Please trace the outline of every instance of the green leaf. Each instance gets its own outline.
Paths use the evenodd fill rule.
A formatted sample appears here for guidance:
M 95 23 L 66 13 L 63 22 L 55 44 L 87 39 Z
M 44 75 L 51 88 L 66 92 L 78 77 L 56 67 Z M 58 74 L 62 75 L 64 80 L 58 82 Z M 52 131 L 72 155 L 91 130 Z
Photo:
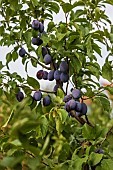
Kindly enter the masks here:
M 60 8 L 58 4 L 54 2 L 49 2 L 48 5 L 51 9 L 51 11 L 53 11 L 57 14 L 59 12 Z
M 68 13 L 69 12 L 73 9 L 73 5 L 72 5 L 68 3 L 64 3 L 61 5 L 64 12 L 64 13 Z
M 92 152 L 89 157 L 89 163 L 91 166 L 95 166 L 96 165 L 100 162 L 103 157 L 103 154 L 100 154 Z
M 40 88 L 40 85 L 38 81 L 32 77 L 29 77 L 28 75 L 27 79 L 27 83 L 35 89 L 36 89 L 36 90 Z
M 57 37 L 58 41 L 61 41 L 66 35 L 66 33 L 57 33 Z
M 113 87 L 109 86 L 104 87 L 106 91 L 107 89 L 110 93 L 111 94 L 113 95 Z
M 104 78 L 111 82 L 112 80 L 113 73 L 112 72 L 112 67 L 110 63 L 111 62 L 108 62 L 106 61 L 102 68 L 102 74 L 103 78 Z
M 28 30 L 29 31 L 26 31 L 24 35 L 26 43 L 28 46 L 29 48 L 31 46 L 31 42 L 32 32 Z
M 104 111 L 105 111 L 109 112 L 110 110 L 110 103 L 109 99 L 106 98 L 102 96 L 97 97 L 99 96 L 95 97 L 94 101 L 98 103 Z
M 112 170 L 113 168 L 113 160 L 109 159 L 103 159 L 101 163 L 101 170 Z
M 23 160 L 24 157 L 23 156 L 13 157 L 7 157 L 9 156 L 5 157 L 1 160 L 0 161 L 0 166 L 3 167 L 8 167 L 12 168 Z
M 62 99 L 64 99 L 64 93 L 59 87 L 57 91 L 57 96 L 58 96 Z
M 12 53 L 12 57 L 13 61 L 16 61 L 18 59 L 18 55 L 16 51 L 13 51 Z
M 38 0 L 31 0 L 34 7 L 38 5 L 39 4 Z
M 82 166 L 84 162 L 85 163 L 87 161 L 87 157 L 83 158 L 81 158 L 77 155 L 75 155 L 75 151 L 72 156 L 72 160 L 70 162 L 69 170 L 82 170 Z
M 11 0 L 10 3 L 10 8 L 15 11 L 18 9 L 18 0 Z
M 68 115 L 67 111 L 63 109 L 58 109 L 57 113 L 58 113 L 63 124 L 64 123 L 65 123 L 66 120 Z
M 48 130 L 48 121 L 46 117 L 47 116 L 41 116 L 41 118 L 39 120 L 41 123 L 40 127 L 42 136 L 44 138 L 45 137 Z
M 52 20 L 51 23 L 50 21 L 48 25 L 47 32 L 53 31 L 52 30 L 55 26 L 54 22 Z
M 2 61 L 0 61 L 0 71 L 4 66 L 4 64 L 3 66 Z

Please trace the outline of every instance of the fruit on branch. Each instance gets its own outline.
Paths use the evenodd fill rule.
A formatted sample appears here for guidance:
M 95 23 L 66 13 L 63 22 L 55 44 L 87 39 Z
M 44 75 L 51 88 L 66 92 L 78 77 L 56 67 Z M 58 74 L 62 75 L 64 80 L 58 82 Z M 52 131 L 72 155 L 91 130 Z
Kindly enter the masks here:
M 43 71 L 43 77 L 41 77 L 45 80 L 47 80 L 48 76 L 48 72 L 47 71 Z
M 69 69 L 67 62 L 66 61 L 62 61 L 60 64 L 60 71 L 64 73 L 68 72 L 68 67 Z
M 48 79 L 49 81 L 53 81 L 54 79 L 54 70 L 51 70 L 48 74 Z
M 61 72 L 58 70 L 57 69 L 54 73 L 54 79 L 56 80 L 60 80 L 60 78 Z
M 95 152 L 100 154 L 104 154 L 104 153 L 103 149 L 99 148 L 97 148 Z
M 59 87 L 59 86 L 60 85 L 56 84 L 53 89 L 54 92 L 58 92 L 57 91 Z
M 72 99 L 68 101 L 68 104 L 70 108 L 70 110 L 75 110 L 76 106 L 76 101 L 73 99 Z
M 40 21 L 39 26 L 39 32 L 42 33 L 43 33 L 44 29 L 44 26 Z
M 87 105 L 85 103 L 81 103 L 82 107 L 81 110 L 81 114 L 84 115 L 87 113 Z
M 50 55 L 48 54 L 47 53 L 44 57 L 45 64 L 47 64 L 47 65 L 51 63 L 52 59 Z
M 68 112 L 70 112 L 71 111 L 68 101 L 66 104 L 65 102 L 64 109 Z
M 72 99 L 72 95 L 69 94 L 69 95 L 64 96 L 64 97 L 63 101 L 66 102 L 67 102 Z
M 38 79 L 42 79 L 43 78 L 43 74 L 44 74 L 43 70 L 39 70 L 36 75 L 36 76 Z
M 54 63 L 54 67 L 56 71 L 57 70 L 59 66 L 58 63 Z
M 81 91 L 78 89 L 73 89 L 72 91 L 72 95 L 75 99 L 79 99 L 81 96 Z
M 26 53 L 25 49 L 23 48 L 22 47 L 19 51 L 19 56 L 24 57 Z
M 69 79 L 69 75 L 68 74 L 63 72 L 62 74 L 61 72 L 60 79 L 61 81 L 65 83 L 66 81 L 67 83 Z
M 45 96 L 43 99 L 43 105 L 46 106 L 50 105 L 51 101 L 50 97 L 49 96 Z
M 34 93 L 33 98 L 35 101 L 40 101 L 42 97 L 42 95 L 41 91 L 38 90 Z
M 32 40 L 32 44 L 35 45 L 37 45 L 38 46 L 42 44 L 43 42 L 39 37 L 35 38 L 33 36 Z
M 75 111 L 77 112 L 81 112 L 82 108 L 82 104 L 78 101 L 76 101 L 76 106 Z
M 24 99 L 24 95 L 23 92 L 19 91 L 16 95 L 16 99 L 20 102 Z
M 40 23 L 39 22 L 38 20 L 33 20 L 32 24 L 32 28 L 36 30 L 40 29 L 39 28 Z
M 47 53 L 48 55 L 48 49 L 46 47 L 42 47 L 42 54 L 43 58 Z

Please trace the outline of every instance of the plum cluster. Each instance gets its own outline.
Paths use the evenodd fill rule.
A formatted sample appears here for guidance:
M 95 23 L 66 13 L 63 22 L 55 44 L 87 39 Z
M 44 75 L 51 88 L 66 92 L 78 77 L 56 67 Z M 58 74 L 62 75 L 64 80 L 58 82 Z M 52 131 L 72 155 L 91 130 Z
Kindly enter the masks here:
M 65 96 L 63 101 L 65 102 L 65 106 L 64 107 L 67 112 L 68 112 L 69 116 L 72 114 L 70 112 L 73 110 L 77 111 L 76 112 L 76 116 L 80 117 L 81 116 L 86 114 L 87 112 L 87 105 L 85 103 L 81 103 L 80 104 L 79 99 L 81 96 L 81 91 L 78 89 L 73 89 L 72 92 L 73 93 Z
M 60 65 L 58 67 L 58 63 L 53 63 L 54 65 L 54 69 L 49 71 L 49 72 L 41 70 L 38 71 L 36 75 L 37 78 L 41 80 L 42 79 L 51 81 L 56 80 L 56 82 L 59 82 L 59 84 L 63 83 L 68 82 L 69 79 L 68 70 L 69 69 L 68 64 L 66 61 L 61 61 Z M 42 55 L 44 58 L 45 64 L 50 64 L 52 61 L 51 54 L 50 56 L 49 51 L 47 47 L 42 47 Z M 57 83 L 54 88 L 54 91 L 58 91 L 56 90 L 60 87 L 59 86 Z
M 40 38 L 40 34 L 44 32 L 44 25 L 40 22 L 37 20 L 33 20 L 32 24 L 32 28 L 35 30 L 39 31 L 40 33 L 37 37 L 33 37 L 32 40 L 32 44 L 35 45 L 40 46 L 43 42 L 44 41 Z
M 33 96 L 33 100 L 38 101 L 40 101 L 43 97 L 43 105 L 46 106 L 50 105 L 51 101 L 51 99 L 49 95 L 42 97 L 42 92 L 38 90 L 34 92 Z M 16 95 L 16 99 L 20 102 L 24 99 L 24 95 L 23 92 L 19 91 Z
M 33 98 L 35 101 L 40 101 L 42 97 L 42 92 L 39 90 L 38 90 L 34 93 Z M 46 106 L 50 105 L 51 101 L 51 99 L 49 95 L 45 96 L 43 98 L 43 105 Z

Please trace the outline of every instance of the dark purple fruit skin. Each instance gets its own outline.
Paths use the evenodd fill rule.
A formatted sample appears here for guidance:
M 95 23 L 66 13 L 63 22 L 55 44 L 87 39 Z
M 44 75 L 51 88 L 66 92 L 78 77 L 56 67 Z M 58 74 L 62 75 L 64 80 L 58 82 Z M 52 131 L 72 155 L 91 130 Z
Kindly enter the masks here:
M 51 70 L 48 74 L 48 79 L 49 81 L 53 81 L 54 79 L 54 70 Z
M 81 110 L 81 114 L 84 115 L 87 113 L 87 105 L 85 103 L 81 103 L 82 107 Z
M 60 80 L 60 78 L 61 72 L 58 70 L 57 69 L 54 73 L 54 79 L 56 80 Z
M 43 70 L 39 70 L 36 75 L 37 78 L 41 80 L 43 77 L 43 73 L 44 75 Z
M 65 102 L 64 109 L 68 112 L 70 112 L 71 111 L 68 101 L 66 104 Z
M 43 58 L 47 53 L 48 55 L 48 49 L 46 47 L 42 47 L 42 54 Z
M 45 96 L 43 99 L 43 105 L 46 106 L 50 105 L 51 101 L 50 97 L 49 96 Z
M 69 79 L 69 75 L 66 73 L 61 73 L 60 78 L 61 81 L 65 83 L 66 81 L 67 83 Z
M 19 91 L 16 95 L 16 99 L 20 102 L 24 99 L 24 95 L 23 92 Z
M 64 96 L 64 97 L 63 101 L 66 102 L 67 102 L 72 99 L 72 96 L 71 95 L 68 95 Z
M 79 99 L 81 96 L 81 91 L 78 89 L 73 89 L 72 91 L 72 95 L 75 99 Z
M 59 87 L 59 86 L 60 85 L 56 84 L 53 89 L 54 92 L 58 92 L 57 91 Z
M 76 101 L 74 99 L 70 99 L 72 100 L 69 100 L 68 104 L 71 110 L 75 110 L 76 106 Z
M 62 61 L 60 64 L 60 71 L 66 73 L 68 70 L 68 65 L 66 61 Z
M 35 101 L 40 101 L 42 97 L 42 95 L 41 91 L 38 90 L 34 93 L 33 98 Z
M 81 115 L 81 113 L 80 112 L 76 112 L 76 116 L 80 117 Z
M 81 112 L 82 106 L 82 104 L 80 102 L 76 101 L 76 106 L 75 111 L 77 112 Z
M 48 54 L 47 53 L 44 57 L 45 64 L 47 64 L 47 65 L 51 63 L 52 59 L 50 55 Z
M 25 49 L 23 48 L 22 47 L 19 51 L 19 56 L 24 57 L 26 53 Z
M 47 80 L 48 76 L 48 72 L 47 71 L 43 71 L 43 79 L 46 80 Z
M 54 67 L 56 71 L 59 67 L 58 63 L 54 63 Z
M 97 148 L 95 152 L 100 154 L 104 154 L 104 152 L 101 148 Z
M 32 40 L 32 44 L 35 45 L 37 45 L 38 46 L 42 44 L 43 42 L 39 37 L 35 38 L 33 36 Z
M 42 33 L 43 33 L 44 29 L 44 26 L 40 21 L 39 26 L 39 32 Z
M 39 28 L 39 24 L 40 24 L 38 20 L 33 20 L 32 24 L 32 28 L 36 30 L 40 29 Z

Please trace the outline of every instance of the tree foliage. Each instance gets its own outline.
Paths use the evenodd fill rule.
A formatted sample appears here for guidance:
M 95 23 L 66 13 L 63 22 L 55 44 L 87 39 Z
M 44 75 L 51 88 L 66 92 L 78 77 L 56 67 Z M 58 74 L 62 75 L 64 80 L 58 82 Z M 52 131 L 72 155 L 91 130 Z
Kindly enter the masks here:
M 14 48 L 6 56 L 4 65 L 2 61 L 0 63 L 0 112 L 0 125 L 1 129 L 0 134 L 0 169 L 23 170 L 41 170 L 45 169 L 66 170 L 110 170 L 113 166 L 113 154 L 112 137 L 113 133 L 112 106 L 112 100 L 113 90 L 112 86 L 113 72 L 112 58 L 113 52 L 113 26 L 109 18 L 106 14 L 106 5 L 113 5 L 112 0 L 79 0 L 66 2 L 62 0 L 0 0 L 0 13 L 1 17 L 0 30 L 0 46 L 6 46 Z M 10 63 L 15 61 L 15 68 L 19 58 L 20 58 L 26 73 L 26 77 L 10 71 Z M 41 88 L 41 80 L 43 78 L 48 88 L 48 78 L 51 82 L 54 78 L 57 86 L 53 89 L 49 90 Z M 37 72 L 32 78 L 28 73 L 28 66 L 29 62 L 35 68 L 37 68 Z M 66 19 L 57 23 L 54 20 L 54 14 L 59 14 L 60 10 Z M 78 114 L 72 103 L 77 103 L 81 104 L 85 111 Z M 64 99 L 67 94 L 71 95 L 70 106 L 66 108 Z M 100 83 L 101 78 L 108 80 L 109 84 L 105 86 Z M 107 57 L 103 56 L 102 51 L 102 46 L 106 47 Z M 105 60 L 102 66 L 98 59 L 103 57 L 103 60 Z M 79 89 L 80 94 L 73 93 L 73 89 Z M 33 25 L 38 19 L 40 26 Z M 42 66 L 42 70 L 38 69 L 38 65 Z M 53 72 L 60 68 L 60 70 L 55 73 Z M 88 106 L 88 113 L 86 114 L 87 109 L 86 103 Z M 87 104 L 90 100 L 90 105 Z

